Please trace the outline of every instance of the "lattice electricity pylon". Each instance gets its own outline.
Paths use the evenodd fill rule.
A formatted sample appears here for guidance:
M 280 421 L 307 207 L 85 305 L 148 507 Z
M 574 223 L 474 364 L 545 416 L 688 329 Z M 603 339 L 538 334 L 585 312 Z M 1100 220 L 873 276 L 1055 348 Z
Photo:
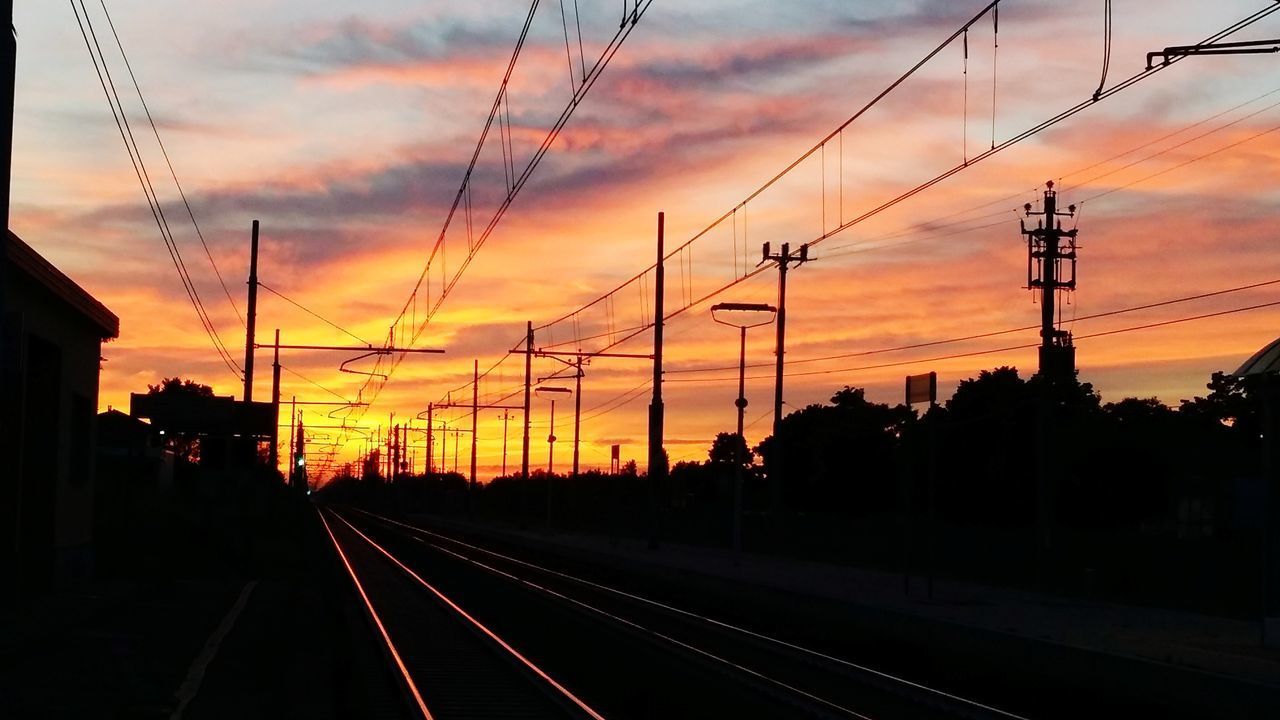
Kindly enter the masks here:
M 1040 362 L 1040 374 L 1051 379 L 1073 378 L 1075 369 L 1075 353 L 1071 333 L 1060 329 L 1060 317 L 1055 317 L 1058 292 L 1073 292 L 1076 288 L 1077 244 L 1077 229 L 1063 230 L 1059 217 L 1074 217 L 1076 209 L 1074 204 L 1068 206 L 1067 212 L 1058 211 L 1054 183 L 1050 181 L 1046 183 L 1043 211 L 1033 211 L 1030 203 L 1023 205 L 1026 216 L 1043 216 L 1034 229 L 1028 229 L 1024 220 L 1020 220 L 1022 234 L 1027 238 L 1027 289 L 1038 292 L 1042 311 Z

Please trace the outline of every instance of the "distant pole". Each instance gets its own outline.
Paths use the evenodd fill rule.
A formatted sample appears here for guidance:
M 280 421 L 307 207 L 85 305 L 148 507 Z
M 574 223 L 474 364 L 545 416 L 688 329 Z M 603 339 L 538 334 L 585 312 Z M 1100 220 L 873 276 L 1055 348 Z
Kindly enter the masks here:
M 530 502 L 528 485 L 529 475 L 530 427 L 531 388 L 532 382 L 532 361 L 534 334 L 532 323 L 527 321 L 525 349 L 525 370 L 523 400 L 523 429 L 521 475 L 522 480 L 519 493 L 520 511 L 520 526 L 524 528 L 530 513 Z
M 477 483 L 477 449 L 478 391 L 479 376 L 478 369 L 478 360 L 473 360 L 473 388 L 471 449 L 470 468 L 471 487 L 473 491 Z
M 572 477 L 577 478 L 579 473 L 580 417 L 581 419 L 581 387 L 583 374 L 582 367 L 583 361 L 580 355 L 576 360 L 575 414 L 574 417 L 574 433 Z
M 743 324 L 740 328 L 739 392 L 735 404 L 737 411 L 737 425 L 736 429 L 738 438 L 734 446 L 734 459 L 735 465 L 733 495 L 732 540 L 732 549 L 736 552 L 742 552 L 742 514 L 744 474 L 743 467 L 745 460 L 742 451 L 745 444 L 744 431 L 744 416 L 748 402 L 745 396 L 745 348 L 747 327 Z
M 1039 295 L 1041 306 L 1041 344 L 1039 352 L 1039 373 L 1045 379 L 1054 383 L 1074 377 L 1075 355 L 1071 333 L 1057 329 L 1057 292 L 1072 291 L 1076 288 L 1075 275 L 1077 229 L 1062 230 L 1060 216 L 1075 217 L 1075 205 L 1070 205 L 1065 213 L 1057 209 L 1057 197 L 1053 182 L 1049 181 L 1043 194 L 1043 211 L 1033 212 L 1030 203 L 1024 205 L 1026 216 L 1041 215 L 1045 218 L 1037 223 L 1037 228 L 1027 229 L 1024 221 L 1021 232 L 1028 240 L 1028 270 L 1027 287 Z
M 655 268 L 653 383 L 652 399 L 649 408 L 648 443 L 648 521 L 649 547 L 657 547 L 657 496 L 658 484 L 664 481 L 667 471 L 663 450 L 664 406 L 662 396 L 663 361 L 664 299 L 665 282 L 664 261 L 664 236 L 665 214 L 659 211 L 657 222 L 657 256 Z
M 504 410 L 502 417 L 504 425 L 503 426 L 503 441 L 502 464 L 502 476 L 506 477 L 507 471 L 507 456 L 508 434 L 508 422 L 510 418 L 509 412 Z
M 254 357 L 258 279 L 257 269 L 259 246 L 259 221 L 255 219 L 252 223 L 251 240 L 250 265 L 248 284 L 248 296 L 246 318 L 246 339 L 244 368 L 244 385 L 243 396 L 246 403 L 251 402 L 253 393 Z
M 277 327 L 275 331 L 275 346 L 273 351 L 272 382 L 272 415 L 273 419 L 270 446 L 270 465 L 273 471 L 278 471 L 278 448 L 279 432 L 281 367 L 279 357 L 280 331 Z
M 808 261 L 808 245 L 804 244 L 793 254 L 788 243 L 782 244 L 780 253 L 770 254 L 770 243 L 764 243 L 761 261 L 775 260 L 779 271 L 778 300 L 776 316 L 775 361 L 775 384 L 772 434 L 774 439 L 774 467 L 770 478 L 771 500 L 776 510 L 780 502 L 781 488 L 781 474 L 784 463 L 784 450 L 780 435 L 782 416 L 784 376 L 787 278 L 790 264 L 794 263 L 798 265 Z
M 784 376 L 785 331 L 786 321 L 786 285 L 789 255 L 789 243 L 783 243 L 781 255 L 778 264 L 779 273 L 778 290 L 778 311 L 776 316 L 775 361 L 775 387 L 772 431 L 777 441 L 782 415 Z
M 428 476 L 434 472 L 434 457 L 433 453 L 434 447 L 434 425 L 433 420 L 434 404 L 430 402 L 428 407 L 427 430 L 427 450 L 426 454 L 427 458 L 426 469 Z
M 296 461 L 292 456 L 292 450 L 294 443 L 294 424 L 296 420 L 296 395 L 291 396 L 290 426 L 288 483 L 292 488 L 294 476 L 294 468 Z
M 548 436 L 549 453 L 548 460 L 548 473 L 549 477 L 554 472 L 553 468 L 554 460 L 554 444 L 556 439 L 555 432 L 555 399 L 552 399 L 550 413 L 550 428 Z
M 546 526 L 549 531 L 552 526 L 552 504 L 554 444 L 556 440 L 555 431 L 555 407 L 556 401 L 553 396 L 551 400 L 550 417 L 550 427 L 548 437 L 548 453 L 546 507 Z
M 533 349 L 534 332 L 531 321 L 527 323 L 525 358 L 525 373 L 523 399 L 523 435 L 521 476 L 523 481 L 528 481 L 529 473 L 530 408 L 531 396 L 532 373 L 531 364 Z
M 1035 228 L 1028 230 L 1023 220 L 1021 232 L 1027 239 L 1027 288 L 1038 293 L 1041 304 L 1041 344 L 1039 350 L 1039 373 L 1041 392 L 1037 408 L 1036 457 L 1037 461 L 1035 506 L 1037 547 L 1042 554 L 1036 569 L 1042 571 L 1053 544 L 1057 464 L 1057 412 L 1054 389 L 1075 379 L 1075 352 L 1071 332 L 1057 329 L 1056 297 L 1059 291 L 1073 291 L 1076 287 L 1076 247 L 1077 229 L 1063 230 L 1059 216 L 1075 216 L 1076 205 L 1069 205 L 1066 213 L 1059 211 L 1053 182 L 1049 180 L 1043 193 L 1043 209 L 1034 213 L 1030 203 L 1023 205 L 1026 216 L 1043 215 Z

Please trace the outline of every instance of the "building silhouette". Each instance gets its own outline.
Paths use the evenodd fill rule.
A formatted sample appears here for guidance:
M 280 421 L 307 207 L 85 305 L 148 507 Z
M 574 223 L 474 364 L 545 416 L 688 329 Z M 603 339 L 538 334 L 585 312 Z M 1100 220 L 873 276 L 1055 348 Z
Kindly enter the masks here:
M 0 345 L 0 392 L 3 396 L 3 469 L 0 476 L 0 568 L 22 588 L 37 589 L 84 580 L 92 569 L 92 534 L 95 475 L 95 427 L 102 342 L 119 336 L 119 320 L 112 312 L 10 231 L 4 239 L 2 341 Z

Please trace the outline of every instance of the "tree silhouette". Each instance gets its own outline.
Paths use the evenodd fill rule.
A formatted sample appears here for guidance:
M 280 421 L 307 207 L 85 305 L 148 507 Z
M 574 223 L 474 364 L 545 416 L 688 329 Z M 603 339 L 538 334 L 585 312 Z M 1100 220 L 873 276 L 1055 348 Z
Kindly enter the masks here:
M 736 433 L 720 432 L 715 438 L 709 450 L 709 462 L 714 465 L 732 467 L 740 461 L 743 467 L 748 467 L 753 463 L 755 454 L 748 446 L 744 438 Z
M 148 395 L 156 395 L 175 398 L 186 397 L 213 398 L 215 393 L 211 387 L 189 379 L 176 377 L 165 378 L 157 385 L 148 384 Z M 186 433 L 171 433 L 166 439 L 169 447 L 175 454 L 176 458 L 187 463 L 195 464 L 199 462 L 200 452 L 198 436 Z
M 214 393 L 211 387 L 189 379 L 185 380 L 176 376 L 171 378 L 165 378 L 157 385 L 148 385 L 148 394 L 155 395 L 201 397 L 214 397 Z
M 897 438 L 914 417 L 914 412 L 902 405 L 894 406 L 866 401 L 864 389 L 847 386 L 832 396 L 830 405 L 812 405 L 787 415 L 780 424 L 778 436 L 767 437 L 757 448 L 764 461 L 766 473 L 779 473 L 784 480 L 783 498 L 791 507 L 828 510 L 855 508 L 859 511 L 885 507 L 893 496 L 894 465 L 893 450 Z M 785 467 L 778 461 L 780 447 Z

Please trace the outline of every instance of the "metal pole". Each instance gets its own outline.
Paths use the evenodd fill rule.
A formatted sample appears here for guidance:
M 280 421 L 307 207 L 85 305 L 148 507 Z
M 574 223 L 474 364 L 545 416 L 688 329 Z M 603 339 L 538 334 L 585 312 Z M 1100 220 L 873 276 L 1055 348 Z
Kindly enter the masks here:
M 737 410 L 737 433 L 738 439 L 735 443 L 734 450 L 735 471 L 733 492 L 732 547 L 735 552 L 741 552 L 743 476 L 743 466 L 745 458 L 742 457 L 742 448 L 745 444 L 744 433 L 744 414 L 748 403 L 745 397 L 745 352 L 746 326 L 741 326 L 740 334 L 739 394 L 735 403 Z
M 433 455 L 434 430 L 433 417 L 434 407 L 434 403 L 429 403 L 428 409 L 427 428 L 427 466 L 426 470 L 429 475 L 434 472 L 434 453 Z
M 1052 351 L 1055 334 L 1055 306 L 1056 302 L 1058 245 L 1059 237 L 1056 231 L 1056 193 L 1051 191 L 1044 194 L 1045 231 L 1043 236 L 1045 241 L 1045 248 L 1043 262 L 1043 283 L 1041 296 L 1042 316 L 1042 324 L 1041 331 L 1043 352 L 1041 372 L 1046 375 L 1046 380 L 1050 379 L 1048 369 L 1044 367 L 1046 354 Z
M 549 450 L 546 495 L 546 526 L 549 531 L 552 525 L 552 494 L 554 469 L 553 471 L 554 448 L 556 437 L 554 433 L 555 421 L 555 406 L 556 402 L 553 396 L 551 401 L 550 428 L 548 438 Z
M 574 427 L 573 464 L 572 477 L 577 478 L 579 473 L 580 418 L 581 414 L 581 386 L 583 374 L 582 367 L 582 357 L 577 357 L 576 363 L 575 404 Z
M 288 484 L 292 487 L 294 475 L 294 467 L 297 461 L 293 456 L 294 434 L 294 430 L 296 419 L 296 395 L 291 397 L 291 420 L 290 424 L 289 459 Z
M 503 437 L 502 471 L 502 475 L 505 477 L 507 473 L 507 454 L 508 432 L 508 428 L 509 412 L 504 410 L 503 415 L 504 426 Z
M 531 365 L 534 335 L 531 321 L 527 322 L 524 389 L 523 396 L 523 410 L 524 414 L 523 425 L 522 463 L 521 474 L 522 480 L 527 481 L 529 476 L 530 403 L 531 383 L 532 379 L 531 372 Z
M 258 280 L 257 271 L 259 240 L 259 221 L 255 219 L 252 223 L 250 265 L 248 284 L 248 296 L 246 316 L 246 340 L 244 368 L 244 386 L 243 395 L 245 403 L 252 402 L 254 365 L 254 353 Z
M 281 370 L 279 358 L 279 343 L 280 331 L 277 327 L 275 334 L 276 347 L 273 354 L 272 391 L 272 415 L 273 419 L 270 446 L 269 460 L 272 471 L 278 472 L 278 462 L 279 418 Z
M 664 408 L 662 396 L 664 308 L 665 275 L 664 266 L 664 231 L 665 217 L 663 212 L 659 212 L 657 226 L 657 258 L 655 268 L 653 384 L 652 400 L 649 407 L 648 450 L 648 521 L 649 547 L 657 547 L 657 486 L 666 476 L 666 465 L 663 450 L 663 436 Z
M 780 436 L 783 402 L 787 274 L 791 257 L 789 243 L 783 243 L 778 261 L 779 272 L 778 305 L 776 316 L 775 359 L 775 385 L 772 433 L 774 444 L 774 457 L 768 480 L 770 509 L 776 514 L 781 509 L 782 486 L 785 463 L 785 445 Z
M 550 429 L 548 437 L 549 448 L 548 475 L 553 474 L 554 447 L 554 443 L 556 439 L 554 432 L 555 418 L 555 399 L 551 399 Z
M 473 490 L 477 482 L 477 434 L 478 412 L 478 384 L 479 380 L 478 367 L 478 359 L 473 361 L 473 388 L 471 449 L 470 468 L 471 487 Z
M 783 243 L 781 247 L 781 256 L 778 261 L 779 273 L 778 298 L 778 307 L 776 315 L 775 362 L 775 383 L 773 425 L 772 431 L 776 442 L 778 437 L 782 415 L 784 375 L 784 357 L 786 313 L 786 282 L 789 262 L 790 258 L 789 243 Z

